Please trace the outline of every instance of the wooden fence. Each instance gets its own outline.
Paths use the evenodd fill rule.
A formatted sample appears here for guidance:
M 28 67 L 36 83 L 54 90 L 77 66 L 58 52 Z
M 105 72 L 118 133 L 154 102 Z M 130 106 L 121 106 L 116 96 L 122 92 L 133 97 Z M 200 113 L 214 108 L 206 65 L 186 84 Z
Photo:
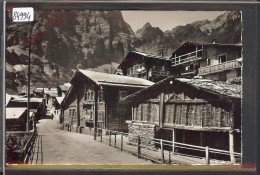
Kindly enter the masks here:
M 128 139 L 128 133 L 126 133 L 110 130 L 104 130 L 99 128 L 96 128 L 97 135 L 95 136 L 100 137 L 95 140 L 102 142 L 119 149 L 122 151 L 130 152 L 130 153 L 135 155 L 139 158 L 142 158 L 150 160 L 154 162 L 159 163 L 166 164 L 164 163 L 172 164 L 185 163 L 185 160 L 180 160 L 185 157 L 186 161 L 187 161 L 191 164 L 204 164 L 208 165 L 212 163 L 217 163 L 221 160 L 214 159 L 209 156 L 215 154 L 229 156 L 231 159 L 230 161 L 225 161 L 225 164 L 230 164 L 234 163 L 231 157 L 234 155 L 237 161 L 241 163 L 242 154 L 240 153 L 229 151 L 211 148 L 207 146 L 203 147 L 189 144 L 182 143 L 169 141 L 161 139 L 150 138 L 157 147 L 153 147 L 142 144 L 143 137 L 137 136 L 137 142 L 130 142 Z M 195 156 L 177 152 L 178 149 L 190 150 L 200 152 L 205 156 Z M 165 149 L 166 146 L 169 149 Z
M 32 135 L 25 145 L 22 151 L 23 159 L 23 161 L 26 165 L 29 161 L 30 158 L 31 160 L 33 155 L 32 153 L 35 143 L 37 136 L 38 136 L 37 131 L 38 130 L 34 130 L 33 134 Z

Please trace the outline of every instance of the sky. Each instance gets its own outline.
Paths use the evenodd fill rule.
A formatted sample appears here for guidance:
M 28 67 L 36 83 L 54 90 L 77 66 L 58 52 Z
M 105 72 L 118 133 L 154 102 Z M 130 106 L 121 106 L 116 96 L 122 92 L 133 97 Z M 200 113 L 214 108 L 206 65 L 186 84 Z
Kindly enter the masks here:
M 224 13 L 224 11 L 121 11 L 123 15 L 124 20 L 130 25 L 134 32 L 141 28 L 148 22 L 154 27 L 158 27 L 163 31 L 170 30 L 175 27 L 179 25 L 185 25 L 196 21 L 208 19 L 210 21 L 215 19 L 219 15 Z

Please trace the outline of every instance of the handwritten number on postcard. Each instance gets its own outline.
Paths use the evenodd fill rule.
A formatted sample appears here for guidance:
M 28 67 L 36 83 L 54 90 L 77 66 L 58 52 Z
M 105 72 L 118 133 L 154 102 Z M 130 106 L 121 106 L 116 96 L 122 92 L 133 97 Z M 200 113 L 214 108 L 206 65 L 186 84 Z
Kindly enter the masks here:
M 25 8 L 13 8 L 12 16 L 13 22 L 24 22 L 33 21 L 34 17 L 34 15 L 33 8 L 29 7 Z

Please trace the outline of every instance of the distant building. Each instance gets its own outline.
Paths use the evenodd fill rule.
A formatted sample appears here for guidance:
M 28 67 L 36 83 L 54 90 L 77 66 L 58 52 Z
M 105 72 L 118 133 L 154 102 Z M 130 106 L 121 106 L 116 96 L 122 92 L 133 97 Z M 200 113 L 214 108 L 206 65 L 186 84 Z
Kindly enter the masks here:
M 93 134 L 93 128 L 96 127 L 104 129 L 108 129 L 124 131 L 127 130 L 127 125 L 125 121 L 131 119 L 131 109 L 127 106 L 119 104 L 120 99 L 141 89 L 142 89 L 147 87 L 155 83 L 143 79 L 112 74 L 103 73 L 90 71 L 86 70 L 78 69 L 70 82 L 71 86 L 63 101 L 61 106 L 62 110 L 61 119 L 61 123 L 63 123 L 65 129 L 89 134 Z
M 62 108 L 61 107 L 62 102 L 64 99 L 71 86 L 72 85 L 68 82 L 66 83 L 65 83 L 61 85 L 60 84 L 57 88 L 57 97 L 54 97 L 52 101 L 53 104 L 52 104 L 54 108 L 54 116 L 56 117 L 60 117 Z
M 241 73 L 242 57 L 241 53 L 242 49 L 242 44 L 230 44 L 208 43 L 203 43 L 191 42 L 187 41 L 176 50 L 172 54 L 171 59 L 170 57 L 172 69 L 175 75 L 179 75 L 183 77 L 189 77 L 191 78 L 195 76 L 200 76 L 206 79 L 226 81 L 236 78 L 241 77 Z
M 130 51 L 126 56 L 117 69 L 119 69 L 114 73 L 117 74 L 122 74 L 126 76 L 141 78 L 151 81 L 156 82 L 165 78 L 172 74 L 172 73 L 170 69 L 171 67 L 171 63 L 169 59 L 165 58 L 162 56 L 158 56 L 140 52 L 136 51 Z
M 54 117 L 59 117 L 57 118 L 61 117 L 61 112 L 62 108 L 61 104 L 62 106 L 62 101 L 64 100 L 65 96 L 60 96 L 62 97 L 56 97 L 54 100 Z
M 33 90 L 35 91 L 34 92 L 38 94 L 42 94 L 42 97 L 45 98 L 46 105 L 50 108 L 52 108 L 54 105 L 55 98 L 58 96 L 58 89 L 56 88 L 37 88 Z
M 27 115 L 27 108 L 23 108 L 13 107 L 11 108 L 7 107 L 6 110 L 6 131 L 26 131 Z M 29 119 L 30 130 L 31 129 L 33 129 L 33 122 L 32 118 L 34 117 L 34 112 L 30 112 Z
M 71 85 L 70 83 L 65 83 L 61 85 L 60 84 L 57 88 L 57 91 L 58 97 L 64 97 L 68 91 Z
M 125 97 L 122 101 L 132 105 L 132 117 L 131 121 L 127 121 L 129 128 L 129 139 L 133 142 L 138 134 L 149 146 L 155 143 L 148 141 L 152 138 L 162 139 L 177 142 L 212 148 L 230 151 L 231 160 L 234 161 L 234 155 L 231 151 L 241 152 L 241 86 L 224 82 L 202 79 L 198 79 L 176 78 L 173 76 L 165 79 L 147 88 Z M 193 154 L 188 150 L 184 150 L 185 154 Z M 177 148 L 179 153 L 183 151 L 179 148 Z
M 34 116 L 36 121 L 40 120 L 41 119 L 45 116 L 46 105 L 45 104 L 45 99 L 43 98 L 32 97 L 31 99 L 30 97 L 30 112 L 33 111 L 34 111 Z M 6 107 L 9 108 L 13 108 L 15 111 L 15 108 L 27 108 L 28 98 L 26 97 L 17 96 L 13 95 L 6 95 L 6 99 L 10 99 L 8 101 L 8 103 L 6 103 Z

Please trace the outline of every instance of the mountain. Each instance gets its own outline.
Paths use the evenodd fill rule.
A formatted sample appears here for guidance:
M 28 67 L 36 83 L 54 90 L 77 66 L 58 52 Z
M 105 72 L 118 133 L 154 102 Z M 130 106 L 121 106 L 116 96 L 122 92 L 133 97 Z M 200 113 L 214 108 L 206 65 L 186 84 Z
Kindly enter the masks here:
M 186 41 L 203 42 L 207 42 L 211 43 L 213 42 L 229 44 L 240 43 L 241 41 L 241 33 L 242 29 L 241 16 L 240 12 L 236 11 L 228 11 L 218 17 L 212 21 L 206 20 L 197 21 L 183 26 L 178 26 L 170 30 L 163 32 L 157 27 L 153 27 L 148 23 L 136 32 L 136 36 L 140 39 L 136 42 L 135 46 L 137 50 L 144 51 L 156 54 L 162 51 L 165 57 L 170 57 L 172 52 L 175 50 Z
M 166 58 L 185 41 L 208 42 L 231 43 L 237 43 L 241 42 L 241 30 L 242 28 L 240 12 L 234 11 L 224 13 L 212 21 L 206 20 L 197 21 L 193 23 L 182 26 L 178 26 L 168 31 L 163 31 L 157 27 L 152 27 L 150 23 L 147 23 L 140 29 L 135 34 L 130 26 L 125 22 L 120 11 L 116 10 L 112 11 L 92 11 L 88 10 L 80 11 L 35 11 L 35 20 L 32 24 L 28 23 L 12 23 L 11 12 L 7 12 L 6 45 L 6 86 L 7 92 L 12 94 L 26 90 L 28 66 L 28 50 L 31 39 L 31 77 L 31 87 L 54 87 L 70 79 L 78 66 L 98 71 L 107 72 L 111 73 L 129 51 L 134 50 L 160 55 L 163 54 Z
M 35 11 L 36 18 L 31 30 L 32 36 L 29 38 L 30 24 L 22 23 L 12 23 L 11 18 L 11 13 L 7 13 L 7 36 L 6 63 L 7 67 L 6 74 L 6 84 L 7 92 L 12 93 L 22 91 L 26 85 L 28 56 L 29 40 L 31 39 L 31 51 L 32 67 L 31 71 L 33 75 L 32 86 L 38 86 L 44 84 L 51 87 L 55 86 L 71 78 L 78 64 L 81 64 L 82 68 L 93 68 L 105 64 L 109 64 L 113 62 L 119 63 L 122 59 L 129 51 L 135 49 L 131 43 L 134 33 L 131 28 L 124 20 L 120 11 L 87 11 Z M 19 69 L 15 68 L 18 66 L 22 68 Z M 111 64 L 112 68 L 115 65 Z
M 164 54 L 169 55 L 172 51 L 172 46 L 174 43 L 171 37 L 166 35 L 164 35 L 163 31 L 157 27 L 152 27 L 150 23 L 146 23 L 141 29 L 137 30 L 136 34 L 136 38 L 137 37 L 133 43 L 137 50 L 140 51 L 148 53 L 152 53 L 158 55 Z

